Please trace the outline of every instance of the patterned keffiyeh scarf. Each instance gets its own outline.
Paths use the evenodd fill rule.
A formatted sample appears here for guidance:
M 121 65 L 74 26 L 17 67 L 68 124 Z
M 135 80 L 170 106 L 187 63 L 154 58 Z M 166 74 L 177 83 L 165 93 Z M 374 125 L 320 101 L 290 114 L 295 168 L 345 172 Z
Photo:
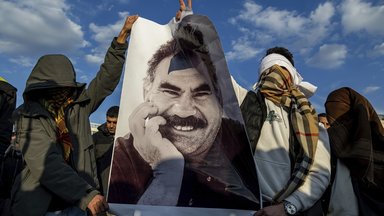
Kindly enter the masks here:
M 51 114 L 53 116 L 57 126 L 57 132 L 56 130 L 57 137 L 57 141 L 62 144 L 63 150 L 63 156 L 64 160 L 68 163 L 70 162 L 70 155 L 73 149 L 73 146 L 71 142 L 69 132 L 66 126 L 65 120 L 64 111 L 67 106 L 73 102 L 73 99 L 69 96 L 71 96 L 72 88 L 58 88 L 56 89 L 50 89 L 47 96 L 41 101 L 44 106 Z
M 318 140 L 319 132 L 317 121 L 317 115 L 315 110 L 305 96 L 294 86 L 288 71 L 278 65 L 274 65 L 268 69 L 261 75 L 259 84 L 260 92 L 268 99 L 278 105 L 282 105 L 290 109 L 290 124 L 301 147 L 300 151 L 295 159 L 295 165 L 289 180 L 282 190 L 276 194 L 273 200 L 276 202 L 281 202 L 299 187 L 303 184 L 311 166 L 316 152 L 316 148 Z

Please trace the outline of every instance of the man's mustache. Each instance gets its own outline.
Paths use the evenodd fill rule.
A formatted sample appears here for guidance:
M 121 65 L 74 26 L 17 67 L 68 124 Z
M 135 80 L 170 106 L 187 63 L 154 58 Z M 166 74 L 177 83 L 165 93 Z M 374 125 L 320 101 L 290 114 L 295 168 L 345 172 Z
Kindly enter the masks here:
M 175 126 L 179 126 L 183 127 L 186 126 L 193 127 L 194 130 L 203 128 L 207 127 L 208 123 L 206 119 L 200 118 L 193 116 L 189 116 L 185 118 L 182 118 L 176 115 L 168 116 L 170 115 L 164 115 L 166 116 L 162 116 L 166 121 L 165 125 L 160 126 L 159 130 L 163 137 L 169 139 L 172 143 L 174 140 L 173 134 L 171 130 Z
M 208 124 L 206 120 L 205 119 L 193 116 L 189 116 L 185 118 L 182 118 L 176 115 L 173 115 L 171 116 L 166 115 L 162 117 L 165 118 L 166 122 L 166 125 L 164 125 L 169 127 L 178 126 L 182 126 L 180 127 L 186 126 L 190 126 L 194 128 L 195 129 L 205 128 Z

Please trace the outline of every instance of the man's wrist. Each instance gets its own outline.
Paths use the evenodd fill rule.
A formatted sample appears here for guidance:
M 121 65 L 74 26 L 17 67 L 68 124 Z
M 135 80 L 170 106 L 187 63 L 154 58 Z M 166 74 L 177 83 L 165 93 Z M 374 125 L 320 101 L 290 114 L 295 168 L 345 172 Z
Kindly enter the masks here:
M 284 200 L 283 203 L 284 210 L 286 214 L 286 215 L 290 216 L 298 214 L 297 213 L 297 207 L 288 201 Z
M 88 206 L 88 205 L 95 196 L 100 194 L 100 193 L 96 188 L 90 187 L 85 192 L 84 197 L 79 200 L 78 207 L 85 211 Z
M 117 37 L 114 37 L 111 43 L 111 48 L 116 49 L 127 49 L 128 47 L 128 43 L 120 43 L 117 41 Z

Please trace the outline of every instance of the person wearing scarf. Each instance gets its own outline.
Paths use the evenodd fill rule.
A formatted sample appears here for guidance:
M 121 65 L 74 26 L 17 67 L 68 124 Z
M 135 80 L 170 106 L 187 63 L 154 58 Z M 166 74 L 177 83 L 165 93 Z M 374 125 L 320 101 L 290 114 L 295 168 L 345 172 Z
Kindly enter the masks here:
M 347 192 L 349 186 L 349 190 L 354 192 L 348 200 L 357 199 L 358 208 L 353 215 L 382 215 L 384 210 L 384 130 L 378 115 L 369 101 L 363 96 L 351 88 L 347 87 L 343 87 L 333 91 L 328 96 L 325 105 L 327 115 L 330 126 L 328 130 L 333 155 L 337 158 L 336 176 L 334 186 L 340 186 L 337 188 L 333 187 L 333 192 L 334 196 L 345 197 L 345 192 L 339 192 L 343 190 Z M 351 204 L 344 206 L 343 210 L 351 210 Z M 341 208 L 337 204 L 334 208 L 335 215 L 338 215 L 336 210 Z M 341 184 L 338 178 L 344 179 Z M 339 203 L 339 199 L 333 199 Z
M 63 149 L 63 157 L 66 162 L 70 164 L 70 155 L 73 150 L 73 146 L 70 139 L 69 131 L 66 125 L 65 120 L 64 110 L 73 102 L 73 89 L 68 87 L 64 87 L 62 88 L 54 88 L 47 90 L 44 97 L 39 99 L 39 101 L 44 107 L 51 115 L 54 119 L 57 127 L 56 134 L 57 132 L 57 140 L 61 145 Z
M 314 212 L 322 213 L 321 208 L 317 209 L 320 205 L 318 201 L 327 187 L 330 179 L 330 160 L 328 135 L 325 128 L 318 126 L 316 111 L 307 99 L 316 92 L 316 87 L 308 82 L 304 82 L 301 76 L 293 65 L 293 58 L 291 53 L 283 47 L 276 47 L 268 50 L 260 64 L 259 81 L 254 85 L 255 91 L 248 91 L 239 86 L 233 78 L 232 83 L 241 108 L 251 146 L 254 154 L 264 206 L 254 215 L 310 215 Z
M 119 35 L 113 39 L 98 73 L 90 82 L 88 86 L 84 83 L 77 82 L 74 67 L 69 58 L 61 54 L 50 54 L 41 56 L 29 75 L 23 95 L 24 102 L 14 112 L 14 117 L 16 128 L 16 143 L 21 149 L 25 165 L 13 184 L 11 199 L 11 212 L 13 216 L 27 215 L 31 216 L 54 215 L 98 215 L 105 212 L 109 208 L 105 198 L 100 193 L 97 177 L 95 157 L 90 125 L 89 116 L 97 109 L 107 96 L 111 94 L 118 84 L 121 76 L 128 44 L 126 41 L 133 25 L 138 16 L 127 16 Z

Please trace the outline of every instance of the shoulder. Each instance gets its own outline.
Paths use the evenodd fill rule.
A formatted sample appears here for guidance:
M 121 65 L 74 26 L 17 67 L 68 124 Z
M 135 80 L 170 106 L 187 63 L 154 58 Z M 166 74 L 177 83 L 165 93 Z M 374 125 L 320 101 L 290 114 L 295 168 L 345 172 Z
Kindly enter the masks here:
M 35 118 L 42 117 L 49 117 L 50 114 L 48 112 L 42 105 L 36 102 L 28 102 L 30 103 L 25 103 L 21 105 L 15 110 L 14 115 L 15 118 L 24 117 L 31 117 Z
M 99 138 L 103 135 L 102 132 L 98 131 L 94 133 L 93 132 L 92 137 L 95 139 Z
M 17 90 L 16 88 L 9 83 L 8 82 L 0 81 L 0 93 L 1 91 L 11 96 L 15 95 L 14 94 Z

